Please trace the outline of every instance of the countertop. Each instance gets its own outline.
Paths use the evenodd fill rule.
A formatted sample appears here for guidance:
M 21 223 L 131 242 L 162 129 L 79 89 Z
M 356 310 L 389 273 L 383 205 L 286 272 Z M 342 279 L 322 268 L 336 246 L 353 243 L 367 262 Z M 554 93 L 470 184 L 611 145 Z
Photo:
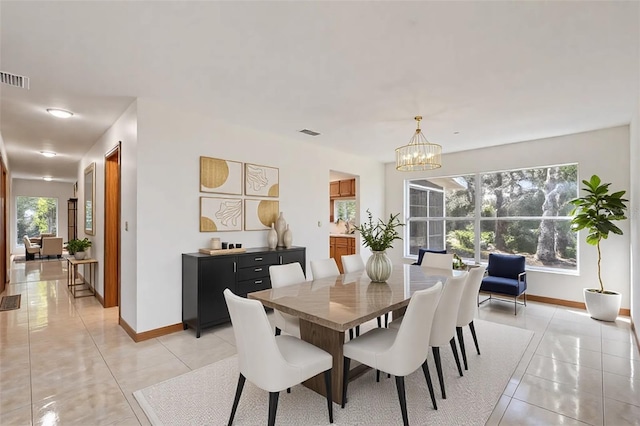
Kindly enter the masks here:
M 330 234 L 331 237 L 341 237 L 354 238 L 356 237 L 355 234 Z

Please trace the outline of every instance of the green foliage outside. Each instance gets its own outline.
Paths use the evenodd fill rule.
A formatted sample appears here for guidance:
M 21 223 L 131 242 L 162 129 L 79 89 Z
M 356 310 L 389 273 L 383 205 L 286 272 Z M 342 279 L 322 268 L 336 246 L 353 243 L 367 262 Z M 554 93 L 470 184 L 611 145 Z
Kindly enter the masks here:
M 346 222 L 347 221 L 354 221 L 356 217 L 356 204 L 355 200 L 334 200 L 335 210 L 335 221 L 341 220 Z
M 466 220 L 446 220 L 446 240 L 447 250 L 462 257 L 475 258 L 475 232 L 473 223 L 476 199 L 480 197 L 480 258 L 487 259 L 490 252 L 499 252 L 525 255 L 529 264 L 568 269 L 576 269 L 577 240 L 568 219 L 557 219 L 563 216 L 569 216 L 572 207 L 569 201 L 577 195 L 577 164 L 480 174 L 480 188 L 475 187 L 476 175 L 462 176 L 455 178 L 466 182 L 466 189 L 445 190 L 445 217 L 462 218 Z
M 57 233 L 57 199 L 53 198 L 34 197 L 16 196 L 17 222 L 17 245 L 22 244 L 22 239 L 25 234 L 30 237 L 36 237 L 43 233 Z

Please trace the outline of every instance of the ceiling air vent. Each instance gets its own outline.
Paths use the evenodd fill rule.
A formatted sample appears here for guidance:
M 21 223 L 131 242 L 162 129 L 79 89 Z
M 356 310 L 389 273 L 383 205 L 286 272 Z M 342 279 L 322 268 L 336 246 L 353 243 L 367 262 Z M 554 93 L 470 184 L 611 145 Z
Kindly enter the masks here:
M 9 85 L 18 88 L 29 89 L 29 78 L 22 76 L 1 71 L 0 72 L 0 83 Z
M 316 136 L 320 135 L 320 133 L 307 129 L 302 129 L 304 130 L 300 130 L 300 132 L 311 136 Z

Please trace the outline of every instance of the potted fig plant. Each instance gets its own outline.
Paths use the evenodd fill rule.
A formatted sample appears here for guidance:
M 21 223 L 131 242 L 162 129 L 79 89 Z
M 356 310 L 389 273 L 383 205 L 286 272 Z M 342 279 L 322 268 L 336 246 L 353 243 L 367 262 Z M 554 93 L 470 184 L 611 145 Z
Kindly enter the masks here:
M 393 240 L 402 239 L 397 229 L 404 225 L 398 220 L 399 213 L 395 215 L 391 214 L 387 222 L 383 222 L 380 218 L 374 224 L 371 212 L 367 209 L 368 221 L 354 228 L 362 235 L 363 244 L 372 251 L 372 255 L 367 261 L 365 268 L 367 274 L 373 282 L 385 282 L 390 276 L 392 272 L 392 263 L 385 250 L 392 247 Z
M 597 267 L 600 288 L 584 288 L 585 303 L 588 311 L 592 318 L 607 321 L 615 321 L 621 305 L 621 294 L 613 291 L 605 290 L 601 274 L 601 240 L 608 238 L 610 232 L 621 236 L 624 232 L 612 222 L 626 219 L 625 212 L 627 208 L 627 199 L 622 198 L 626 191 L 618 191 L 611 194 L 609 190 L 610 183 L 602 183 L 600 177 L 594 175 L 588 180 L 581 181 L 585 186 L 582 190 L 586 192 L 585 196 L 569 201 L 575 206 L 571 213 L 571 226 L 573 231 L 587 230 L 586 242 L 597 247 L 598 256 Z
M 70 254 L 74 255 L 76 259 L 81 260 L 85 258 L 87 248 L 91 247 L 92 243 L 86 236 L 83 240 L 77 239 L 73 239 L 67 242 L 67 249 Z

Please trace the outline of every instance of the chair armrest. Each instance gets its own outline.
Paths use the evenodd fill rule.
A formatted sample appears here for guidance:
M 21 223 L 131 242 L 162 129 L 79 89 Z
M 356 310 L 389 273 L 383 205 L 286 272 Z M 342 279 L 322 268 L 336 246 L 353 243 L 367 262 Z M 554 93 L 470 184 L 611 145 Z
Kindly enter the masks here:
M 526 272 L 523 272 L 518 274 L 518 282 L 526 282 Z

